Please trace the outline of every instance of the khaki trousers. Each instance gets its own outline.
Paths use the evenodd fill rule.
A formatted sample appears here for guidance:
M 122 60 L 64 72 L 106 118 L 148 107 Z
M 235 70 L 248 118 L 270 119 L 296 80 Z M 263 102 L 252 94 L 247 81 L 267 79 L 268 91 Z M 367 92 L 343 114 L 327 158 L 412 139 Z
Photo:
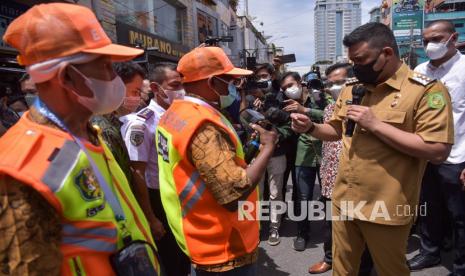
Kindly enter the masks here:
M 361 257 L 366 243 L 374 262 L 374 265 L 379 276 L 396 276 L 411 275 L 406 262 L 407 241 L 412 223 L 405 225 L 389 225 L 379 224 L 355 219 L 353 220 L 333 220 L 332 225 L 333 229 L 332 231 L 333 243 L 332 247 L 333 255 L 333 275 L 337 276 L 342 275 L 357 276 L 359 269 Z M 340 209 L 333 204 L 332 207 L 333 216 L 340 217 Z

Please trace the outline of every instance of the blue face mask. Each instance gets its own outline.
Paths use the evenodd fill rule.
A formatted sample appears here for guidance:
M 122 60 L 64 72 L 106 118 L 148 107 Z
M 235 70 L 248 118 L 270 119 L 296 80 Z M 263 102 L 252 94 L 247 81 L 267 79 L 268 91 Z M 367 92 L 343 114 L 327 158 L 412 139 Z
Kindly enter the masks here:
M 236 87 L 233 82 L 228 82 L 218 77 L 216 77 L 217 79 L 222 81 L 223 82 L 228 83 L 228 95 L 222 95 L 218 93 L 215 89 L 210 86 L 219 96 L 220 97 L 219 106 L 222 110 L 226 109 L 232 105 L 239 97 Z
M 228 114 L 229 114 L 231 118 L 233 123 L 239 123 L 240 110 L 241 102 L 241 97 L 236 91 L 237 96 L 234 100 L 234 101 L 226 110 Z
M 228 88 L 229 94 L 225 96 L 224 95 L 220 95 L 220 107 L 221 109 L 225 109 L 231 106 L 238 98 L 238 93 L 236 87 L 233 83 L 229 83 Z

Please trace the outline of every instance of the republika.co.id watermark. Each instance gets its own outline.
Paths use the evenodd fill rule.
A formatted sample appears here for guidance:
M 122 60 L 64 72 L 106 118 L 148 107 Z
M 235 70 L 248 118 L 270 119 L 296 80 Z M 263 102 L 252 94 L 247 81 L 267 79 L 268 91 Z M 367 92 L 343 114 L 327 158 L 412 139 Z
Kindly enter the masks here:
M 413 206 L 409 205 L 397 205 L 394 211 L 390 213 L 384 201 L 377 201 L 372 205 L 370 213 L 363 210 L 368 203 L 367 201 L 361 201 L 357 202 L 351 201 L 340 201 L 340 215 L 334 215 L 331 211 L 331 201 L 324 202 L 318 201 L 304 201 L 300 202 L 300 208 L 297 209 L 295 203 L 291 201 L 287 202 L 277 201 L 258 201 L 255 203 L 248 201 L 240 201 L 239 205 L 238 220 L 253 220 L 266 221 L 270 220 L 271 212 L 275 215 L 286 215 L 291 221 L 300 221 L 307 220 L 312 221 L 325 220 L 334 220 L 338 221 L 358 219 L 368 221 L 374 221 L 380 219 L 388 221 L 395 217 L 407 217 L 426 216 L 427 210 L 427 204 Z

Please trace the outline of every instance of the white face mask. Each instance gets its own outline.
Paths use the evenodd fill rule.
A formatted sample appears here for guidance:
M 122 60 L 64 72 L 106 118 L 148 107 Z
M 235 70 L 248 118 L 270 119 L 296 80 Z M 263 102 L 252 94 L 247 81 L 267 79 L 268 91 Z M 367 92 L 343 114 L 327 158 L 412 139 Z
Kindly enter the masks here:
M 335 85 L 333 85 L 329 88 L 328 89 L 329 93 L 330 93 L 334 100 L 337 100 L 341 91 L 342 91 L 343 86 L 341 85 L 333 84 Z
M 175 91 L 168 90 L 164 90 L 164 89 L 160 87 L 161 91 L 162 89 L 166 97 L 162 97 L 163 100 L 166 104 L 171 105 L 174 100 L 177 99 L 183 99 L 186 93 L 184 89 L 180 89 Z
M 302 88 L 297 86 L 293 86 L 288 88 L 287 88 L 284 93 L 290 99 L 297 100 L 301 99 L 302 93 Z
M 427 56 L 432 60 L 436 60 L 440 59 L 445 56 L 448 50 L 448 44 L 452 37 L 452 34 L 446 42 L 429 42 L 426 46 L 425 51 Z
M 135 112 L 139 106 L 141 102 L 141 97 L 135 96 L 131 97 L 125 97 L 122 105 L 125 109 L 131 113 Z
M 116 76 L 113 80 L 109 81 L 100 80 L 92 78 L 87 77 L 78 70 L 74 68 L 76 72 L 77 72 L 85 79 L 85 83 L 90 90 L 92 91 L 93 95 L 92 97 L 86 97 L 78 94 L 74 91 L 71 91 L 78 97 L 78 102 L 88 109 L 94 114 L 99 115 L 108 114 L 120 107 L 123 102 L 126 92 L 126 88 L 123 82 L 119 76 Z

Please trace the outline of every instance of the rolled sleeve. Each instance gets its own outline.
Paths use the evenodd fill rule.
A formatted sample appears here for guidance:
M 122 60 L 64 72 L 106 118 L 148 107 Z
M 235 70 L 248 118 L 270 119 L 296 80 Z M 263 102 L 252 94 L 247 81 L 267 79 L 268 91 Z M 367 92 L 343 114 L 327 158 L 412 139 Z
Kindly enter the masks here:
M 339 97 L 334 104 L 334 109 L 332 115 L 324 122 L 332 126 L 333 128 L 338 129 L 342 129 L 342 122 L 344 121 L 345 117 L 346 114 L 341 114 L 341 110 L 343 106 L 343 103 L 348 94 L 351 89 L 352 88 L 346 87 L 341 93 Z
M 453 119 L 451 99 L 446 87 L 440 82 L 436 82 L 428 89 L 420 100 L 415 115 L 415 122 L 416 124 L 415 133 L 421 137 L 425 142 L 434 142 L 452 144 L 454 143 L 454 124 Z
M 195 167 L 206 184 L 207 187 L 219 204 L 224 205 L 234 201 L 242 197 L 250 188 L 251 184 L 244 168 L 235 162 L 236 152 L 234 146 L 227 133 L 218 127 L 210 123 L 207 123 L 200 127 L 192 138 L 191 144 L 188 150 L 192 162 Z

